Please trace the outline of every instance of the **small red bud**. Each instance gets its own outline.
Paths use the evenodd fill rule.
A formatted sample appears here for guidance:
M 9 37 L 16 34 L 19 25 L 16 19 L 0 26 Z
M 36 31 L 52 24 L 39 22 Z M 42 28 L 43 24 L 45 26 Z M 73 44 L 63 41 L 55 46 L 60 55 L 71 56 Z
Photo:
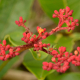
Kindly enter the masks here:
M 31 34 L 30 36 L 30 33 L 27 33 L 27 38 L 30 38 Z
M 23 22 L 23 18 L 21 17 L 19 17 L 19 21 L 22 23 Z
M 38 47 L 38 45 L 36 44 L 34 44 L 34 47 Z
M 68 58 L 69 53 L 70 52 L 66 52 L 64 53 L 66 58 L 67 56 Z
M 43 39 L 46 39 L 46 36 L 42 36 Z
M 45 66 L 48 66 L 49 65 L 48 62 L 43 62 L 44 67 Z
M 55 18 L 58 16 L 55 14 L 53 14 L 52 17 Z
M 27 20 L 24 20 L 24 24 L 26 21 Z
M 76 26 L 79 26 L 79 23 L 76 23 Z
M 47 67 L 45 66 L 43 66 L 43 70 L 47 70 Z
M 24 31 L 23 36 L 26 37 L 27 37 L 27 35 Z
M 6 58 L 9 58 L 10 57 L 9 54 L 6 54 Z
M 58 15 L 60 13 L 56 10 L 53 12 Z
M 73 21 L 77 23 L 77 22 L 80 20 L 76 19 Z
M 72 16 L 73 10 L 72 10 L 67 14 L 70 16 Z
M 66 10 L 67 13 L 68 11 L 69 13 L 70 9 L 67 5 Z
M 36 35 L 34 35 L 33 38 L 36 38 Z
M 6 40 L 3 40 L 3 45 L 6 45 Z
M 53 56 L 51 60 L 54 62 L 56 62 L 56 60 Z
M 41 40 L 39 43 L 40 44 L 42 44 Z
M 19 23 L 19 21 L 15 21 L 16 25 L 20 24 Z
M 20 55 L 18 54 L 20 53 L 15 53 L 16 56 Z
M 20 48 L 17 48 L 16 50 L 17 52 L 20 51 Z
M 32 37 L 30 40 L 31 42 L 35 40 L 33 39 Z
M 71 22 L 73 23 L 70 25 L 75 26 L 76 25 L 75 22 Z
M 52 54 L 58 54 L 58 53 L 55 49 L 54 51 L 53 49 Z

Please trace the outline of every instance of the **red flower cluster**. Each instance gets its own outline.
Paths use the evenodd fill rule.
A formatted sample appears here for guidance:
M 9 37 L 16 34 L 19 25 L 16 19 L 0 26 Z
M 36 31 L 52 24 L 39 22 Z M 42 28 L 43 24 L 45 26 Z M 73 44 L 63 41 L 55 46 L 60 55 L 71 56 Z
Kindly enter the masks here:
M 37 29 L 37 30 L 39 34 L 38 36 L 28 33 L 24 32 L 23 34 L 23 38 L 21 38 L 21 40 L 28 44 L 32 44 L 31 43 L 35 45 L 33 45 L 34 47 L 34 51 L 38 50 L 36 51 L 41 50 L 42 50 L 43 47 L 47 47 L 51 45 L 49 44 L 42 44 L 42 42 L 38 40 L 43 39 L 45 39 L 49 34 L 49 33 L 44 31 L 46 31 L 45 27 L 43 30 L 42 28 L 38 26 Z
M 54 69 L 58 71 L 56 72 L 60 72 L 63 73 L 70 67 L 69 64 L 70 62 L 76 66 L 80 66 L 80 47 L 77 47 L 77 50 L 74 51 L 74 54 L 67 52 L 66 51 L 66 47 L 59 47 L 58 51 L 59 49 L 59 53 L 55 50 L 54 50 L 51 52 L 54 57 L 53 56 L 51 60 L 53 61 L 48 63 L 49 62 L 43 62 L 43 69 L 48 71 Z M 53 62 L 55 63 L 52 63 Z
M 16 25 L 21 26 L 27 21 L 25 19 L 24 22 L 22 17 L 19 17 L 19 21 L 15 21 Z
M 77 19 L 73 19 L 73 17 L 71 17 L 73 12 L 74 11 L 69 9 L 71 8 L 67 7 L 65 8 L 67 9 L 60 9 L 59 12 L 56 10 L 55 9 L 54 13 L 52 17 L 54 18 L 57 17 L 59 18 L 59 22 L 57 27 L 56 28 L 51 30 L 48 34 L 48 32 L 46 32 L 46 28 L 42 29 L 41 27 L 37 26 L 38 36 L 35 35 L 29 30 L 30 29 L 23 24 L 27 21 L 25 19 L 24 22 L 22 17 L 19 17 L 19 21 L 15 21 L 15 23 L 19 26 L 20 26 L 24 27 L 26 31 L 23 34 L 23 38 L 20 39 L 26 43 L 27 44 L 15 47 L 10 47 L 10 45 L 6 45 L 6 40 L 3 40 L 3 44 L 4 45 L 0 44 L 0 60 L 3 60 L 4 61 L 11 58 L 16 56 L 19 55 L 19 51 L 31 48 L 33 48 L 34 51 L 36 51 L 40 50 L 46 52 L 46 53 L 51 55 L 53 56 L 51 60 L 53 61 L 51 62 L 43 62 L 43 69 L 48 71 L 54 69 L 58 71 L 58 72 L 62 72 L 63 73 L 70 67 L 69 64 L 70 62 L 76 66 L 79 66 L 80 64 L 80 47 L 77 47 L 77 50 L 74 51 L 74 54 L 70 53 L 66 51 L 66 47 L 59 47 L 59 49 L 58 49 L 59 51 L 55 50 L 52 48 L 50 48 L 50 44 L 49 43 L 47 44 L 41 42 L 42 40 L 47 38 L 49 36 L 58 31 L 67 29 L 68 31 L 73 30 L 74 30 L 75 26 L 76 26 L 80 25 L 78 24 L 78 20 Z M 68 27 L 63 27 L 61 26 L 65 23 L 66 23 Z
M 80 24 L 76 23 L 79 21 L 76 19 L 73 20 L 73 17 L 71 17 L 73 12 L 74 11 L 69 9 L 71 8 L 67 7 L 65 8 L 67 9 L 60 9 L 59 12 L 56 10 L 54 11 L 55 15 L 54 13 L 52 17 L 54 18 L 57 17 L 59 18 L 59 22 L 58 26 L 61 27 L 65 22 L 67 24 L 68 28 L 67 27 L 68 31 L 73 30 L 74 30 L 75 26 L 78 26 Z
M 3 40 L 3 44 L 4 45 L 0 44 L 0 60 L 3 60 L 4 61 L 8 59 L 16 56 L 20 54 L 18 53 L 20 50 L 20 48 L 13 49 L 13 48 L 9 46 L 11 45 L 6 45 L 6 40 Z
M 49 42 L 48 44 L 43 43 L 42 45 L 42 42 L 41 42 L 34 44 L 34 51 L 42 50 L 44 46 L 46 48 L 50 46 Z

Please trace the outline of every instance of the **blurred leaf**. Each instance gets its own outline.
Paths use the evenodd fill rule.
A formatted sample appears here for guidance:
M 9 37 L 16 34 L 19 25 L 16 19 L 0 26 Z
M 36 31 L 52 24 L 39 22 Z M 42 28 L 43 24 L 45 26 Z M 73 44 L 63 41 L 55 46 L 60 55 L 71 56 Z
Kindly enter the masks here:
M 46 39 L 42 40 L 42 42 L 47 44 L 48 43 L 52 44 L 52 45 L 56 44 L 54 42 L 56 38 L 56 35 L 50 35 L 52 36 L 48 36 Z
M 43 70 L 42 67 L 42 62 L 46 61 L 49 62 L 51 61 L 51 56 L 50 55 L 46 58 L 44 60 L 38 61 L 34 59 L 30 52 L 28 52 L 25 56 L 24 58 L 23 65 L 32 73 L 39 79 L 44 80 L 45 77 L 54 71 L 56 70 L 47 71 Z
M 68 36 L 66 37 L 67 36 L 63 36 L 58 40 L 58 44 L 57 42 L 56 48 L 62 47 L 60 46 L 66 47 L 67 51 L 71 52 L 73 48 L 74 43 L 73 38 L 72 38 Z
M 20 31 L 16 31 L 11 33 L 10 34 L 5 36 L 4 39 L 5 39 L 10 42 L 13 46 L 19 46 L 25 44 L 25 42 L 20 39 L 23 37 L 22 34 L 24 32 Z
M 32 50 L 34 49 L 32 48 L 30 49 L 29 49 L 33 56 L 36 60 L 42 60 L 48 56 L 49 55 L 44 52 L 39 50 L 38 52 Z
M 73 10 L 74 10 L 73 16 L 76 20 L 76 18 L 79 19 L 80 19 L 80 8 L 79 10 L 80 4 L 80 0 L 49 0 L 51 1 L 47 0 L 39 0 L 41 6 L 48 16 L 52 19 L 57 23 L 58 23 L 58 19 L 54 18 L 56 19 L 52 18 L 52 14 L 54 13 L 54 10 L 57 10 L 65 8 L 67 6 L 71 7 L 69 8 Z
M 57 80 L 57 77 L 60 76 L 59 72 L 56 71 L 52 73 L 47 76 L 45 80 Z M 64 74 L 65 74 L 65 73 L 64 72 Z
M 41 60 L 47 57 L 49 55 L 44 52 L 39 50 L 38 52 L 34 51 L 32 50 L 34 49 L 30 49 L 30 51 L 35 59 L 37 60 Z M 47 39 L 42 40 L 42 43 L 47 43 L 45 44 L 49 43 L 54 46 L 55 46 L 54 40 L 55 42 L 56 36 L 54 35 L 52 35 L 46 38 Z
M 72 38 L 73 38 L 73 40 L 77 41 L 75 40 L 80 40 L 80 33 L 73 33 L 73 34 L 69 36 Z
M 24 19 L 28 19 L 30 14 L 30 9 L 32 5 L 33 1 L 34 0 L 1 0 L 0 3 L 0 39 L 3 39 L 5 35 L 5 39 L 7 39 L 9 43 L 13 44 L 15 46 L 23 44 L 25 44 L 21 41 L 22 33 L 24 30 L 22 27 L 18 27 L 15 23 L 15 20 L 18 20 L 21 15 L 23 18 Z M 19 58 L 16 57 L 12 59 L 7 63 L 6 62 L 8 61 L 0 61 L 0 70 L 1 68 L 0 73 L 0 78 L 2 78 L 2 77 L 14 63 Z
M 67 73 L 69 74 L 64 74 L 59 76 L 57 80 L 80 80 L 80 73 Z
M 3 76 L 11 67 L 18 59 L 18 57 L 15 57 L 10 60 L 4 61 L 2 61 L 0 59 L 0 80 Z
M 80 73 L 65 73 L 61 75 L 58 75 L 54 76 L 55 80 L 80 80 Z M 49 80 L 53 80 L 51 79 L 49 78 Z M 58 77 L 57 78 L 57 76 L 58 76 Z
M 0 3 L 0 39 L 3 39 L 4 36 L 9 33 L 17 31 L 23 31 L 25 30 L 21 27 L 19 27 L 15 24 L 15 20 L 18 20 L 21 15 L 23 18 L 24 19 L 28 19 L 30 13 L 30 9 L 32 5 L 33 0 L 1 0 Z
M 47 78 L 47 80 L 80 80 L 80 73 L 69 73 L 57 74 L 51 73 L 53 74 L 50 74 Z M 55 75 L 55 76 L 54 77 L 54 75 Z
M 57 36 L 53 35 L 52 35 L 43 40 L 42 42 L 48 44 L 46 43 L 51 43 L 49 44 L 53 45 L 53 49 L 55 46 L 57 48 L 62 47 L 60 46 L 66 47 L 67 51 L 71 52 L 73 48 L 74 42 L 73 38 L 68 36 L 66 37 L 60 34 L 55 35 Z M 48 56 L 45 52 L 39 51 L 40 52 L 40 56 L 38 56 L 38 53 L 34 51 L 32 50 L 34 49 L 30 49 L 33 56 L 36 60 L 41 60 L 47 57 Z M 51 45 L 51 47 L 52 47 L 52 46 Z

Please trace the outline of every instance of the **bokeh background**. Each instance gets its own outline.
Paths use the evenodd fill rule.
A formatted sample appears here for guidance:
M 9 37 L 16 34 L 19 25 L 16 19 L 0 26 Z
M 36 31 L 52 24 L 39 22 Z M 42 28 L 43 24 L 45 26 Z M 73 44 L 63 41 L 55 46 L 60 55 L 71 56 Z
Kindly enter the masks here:
M 12 46 L 17 46 L 25 44 L 25 43 L 21 41 L 22 35 L 22 34 L 25 30 L 21 27 L 19 27 L 15 24 L 15 20 L 18 20 L 20 16 L 24 17 L 22 18 L 27 20 L 27 22 L 25 24 L 26 26 L 30 28 L 30 29 L 34 34 L 38 34 L 37 33 L 36 27 L 39 26 L 43 28 L 46 28 L 48 32 L 52 29 L 56 27 L 58 23 L 58 19 L 57 18 L 53 19 L 52 16 L 52 15 L 54 12 L 54 10 L 58 10 L 62 8 L 62 9 L 66 7 L 67 6 L 69 6 L 71 10 L 74 10 L 73 14 L 73 18 L 75 19 L 79 19 L 80 21 L 80 0 L 0 0 L 0 38 L 1 40 L 6 39 L 7 43 L 11 45 Z M 40 57 L 36 51 L 35 53 L 32 49 L 30 50 L 26 50 L 22 52 L 19 56 L 15 57 L 12 59 L 8 61 L 0 61 L 0 80 L 80 80 L 80 65 L 79 67 L 73 66 L 75 65 L 70 64 L 70 68 L 64 73 L 59 73 L 54 70 L 50 71 L 44 71 L 42 68 L 42 63 L 43 61 L 47 61 L 50 62 L 52 56 L 48 55 L 43 52 L 39 51 Z M 64 31 L 60 31 L 47 38 L 47 39 L 42 41 L 45 43 L 50 43 L 52 46 L 57 48 L 61 46 L 65 46 L 66 47 L 68 52 L 72 52 L 78 47 L 76 46 L 80 46 L 80 26 L 77 26 L 74 31 L 67 32 L 66 30 Z M 64 26 L 66 26 L 65 24 Z

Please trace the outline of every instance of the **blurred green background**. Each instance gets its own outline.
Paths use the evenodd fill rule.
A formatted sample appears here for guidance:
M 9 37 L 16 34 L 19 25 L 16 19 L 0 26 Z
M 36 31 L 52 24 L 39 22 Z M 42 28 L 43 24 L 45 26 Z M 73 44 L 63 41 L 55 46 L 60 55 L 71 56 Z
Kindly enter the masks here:
M 48 32 L 52 29 L 56 27 L 58 23 L 58 19 L 57 18 L 53 19 L 52 16 L 52 15 L 54 12 L 54 10 L 58 10 L 62 8 L 62 9 L 66 7 L 67 6 L 69 6 L 71 10 L 74 10 L 73 14 L 73 18 L 75 19 L 79 19 L 79 23 L 80 21 L 80 8 L 79 10 L 80 4 L 80 0 L 0 0 L 0 38 L 1 40 L 6 39 L 7 43 L 11 45 L 12 46 L 17 46 L 25 44 L 25 43 L 21 41 L 22 35 L 22 34 L 25 30 L 21 27 L 19 27 L 15 24 L 15 20 L 18 20 L 20 16 L 21 16 L 28 21 L 25 24 L 26 26 L 30 28 L 30 29 L 33 33 L 37 34 L 37 32 L 36 27 L 39 26 L 43 28 L 46 28 Z M 36 52 L 35 52 L 31 49 L 29 50 L 27 50 L 21 53 L 20 56 L 18 56 L 8 61 L 0 61 L 0 80 L 80 80 L 80 67 L 77 67 L 71 64 L 70 65 L 70 69 L 68 70 L 64 73 L 58 73 L 54 70 L 50 71 L 44 71 L 42 68 L 42 63 L 43 61 L 47 61 L 50 62 L 52 56 L 48 55 L 45 53 L 40 51 L 40 55 L 42 55 L 39 57 Z M 43 43 L 49 43 L 57 48 L 61 46 L 65 46 L 67 49 L 67 51 L 72 52 L 76 49 L 77 46 L 80 46 L 80 26 L 77 26 L 74 31 L 69 32 L 65 31 L 60 31 L 48 37 L 47 39 L 43 40 Z

